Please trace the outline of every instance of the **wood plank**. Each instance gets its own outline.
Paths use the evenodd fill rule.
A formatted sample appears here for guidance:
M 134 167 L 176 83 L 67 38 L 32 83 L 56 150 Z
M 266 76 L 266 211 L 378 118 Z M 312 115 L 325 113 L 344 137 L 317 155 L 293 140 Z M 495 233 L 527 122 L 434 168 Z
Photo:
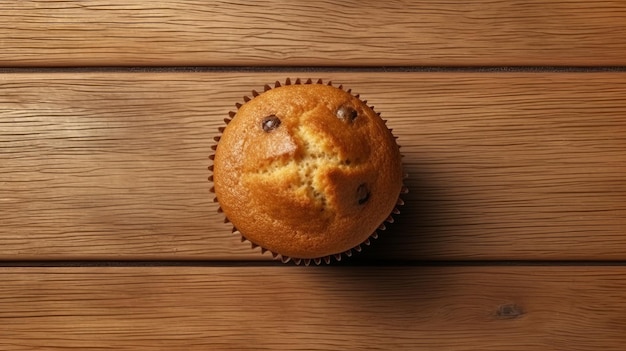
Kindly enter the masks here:
M 359 92 L 387 118 L 403 146 L 410 190 L 398 221 L 362 256 L 366 259 L 471 260 L 501 259 L 626 260 L 626 212 L 626 73 L 486 73 L 324 73 L 321 77 L 343 83 Z M 207 180 L 210 149 L 217 128 L 242 95 L 278 78 L 274 73 L 95 73 L 3 74 L 0 84 L 0 260 L 73 259 L 269 259 L 239 242 L 215 211 Z
M 376 267 L 309 269 L 295 267 L 219 268 L 170 267 L 102 268 L 0 268 L 0 348 L 7 351 L 40 349 L 55 350 L 77 349 L 86 350 L 208 350 L 328 350 L 332 349 L 405 350 L 622 350 L 626 339 L 626 319 L 623 312 L 626 308 L 626 267 Z
M 71 1 L 3 1 L 0 7 L 0 66 L 55 66 L 232 65 L 329 65 L 333 66 L 450 65 L 626 65 L 626 3 L 618 1 L 549 0 L 511 1 L 357 1 L 286 2 L 277 0 L 252 3 L 248 1 L 212 1 L 208 2 L 173 0 L 155 2 L 132 0 L 117 3 L 105 0 Z

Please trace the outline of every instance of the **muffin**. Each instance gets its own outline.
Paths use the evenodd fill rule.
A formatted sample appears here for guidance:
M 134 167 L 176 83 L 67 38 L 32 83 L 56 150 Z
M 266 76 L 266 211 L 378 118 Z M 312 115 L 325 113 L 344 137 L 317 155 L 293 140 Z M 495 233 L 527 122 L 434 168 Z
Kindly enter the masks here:
M 269 251 L 283 261 L 329 263 L 332 256 L 340 261 L 342 253 L 350 257 L 352 250 L 361 251 L 361 244 L 369 245 L 369 238 L 377 238 L 377 230 L 385 230 L 384 221 L 392 222 L 391 213 L 399 213 L 395 205 L 402 204 L 399 195 L 404 192 L 401 156 L 395 138 L 377 113 L 356 95 L 328 83 L 296 80 L 293 85 L 288 78 L 283 86 L 277 81 L 273 89 L 267 84 L 263 93 L 252 92 L 252 98 L 244 97 L 245 104 L 236 104 L 238 111 L 229 113 L 232 119 L 225 119 L 227 126 L 219 129 L 223 134 L 216 139 L 211 178 L 220 210 L 233 225 L 233 232 L 238 232 L 253 245 Z

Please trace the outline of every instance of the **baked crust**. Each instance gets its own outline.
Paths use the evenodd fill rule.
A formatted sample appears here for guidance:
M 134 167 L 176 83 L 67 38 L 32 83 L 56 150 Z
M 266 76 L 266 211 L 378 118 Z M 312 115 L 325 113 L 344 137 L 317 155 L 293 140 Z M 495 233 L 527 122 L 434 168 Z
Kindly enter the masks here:
M 228 219 L 246 239 L 277 254 L 293 258 L 317 258 L 344 252 L 366 241 L 393 211 L 401 191 L 403 174 L 399 149 L 391 132 L 380 117 L 365 103 L 344 90 L 323 84 L 285 85 L 268 90 L 242 105 L 224 130 L 215 153 L 213 171 L 214 189 L 221 208 Z

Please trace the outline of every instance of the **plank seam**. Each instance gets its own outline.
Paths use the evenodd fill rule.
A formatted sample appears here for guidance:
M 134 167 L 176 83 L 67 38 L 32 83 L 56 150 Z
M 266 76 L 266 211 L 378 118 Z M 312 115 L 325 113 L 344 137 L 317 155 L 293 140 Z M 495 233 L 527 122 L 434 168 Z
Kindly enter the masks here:
M 332 72 L 397 73 L 425 72 L 432 73 L 444 72 L 463 73 L 495 73 L 499 72 L 508 73 L 584 73 L 607 72 L 626 72 L 626 66 L 361 66 L 346 67 L 342 66 L 127 66 L 77 66 L 73 67 L 0 67 L 0 73 L 127 73 L 164 73 L 168 72 L 177 73 L 226 72 L 236 73 L 241 72 L 259 73 L 284 72 Z
M 586 267 L 590 266 L 607 267 L 621 267 L 626 266 L 626 260 L 609 260 L 605 261 L 593 260 L 554 260 L 491 260 L 469 261 L 429 261 L 409 260 L 405 261 L 393 260 L 378 260 L 374 261 L 364 260 L 350 260 L 319 267 L 420 267 L 484 267 L 488 266 L 505 267 L 529 267 L 548 266 L 571 267 Z M 37 260 L 39 261 L 0 261 L 0 268 L 14 268 L 21 267 L 26 268 L 47 267 L 51 268 L 60 267 L 286 267 L 299 267 L 292 264 L 284 264 L 278 261 L 268 261 L 252 260 L 248 261 L 236 260 L 232 261 L 220 260 L 172 260 L 148 261 L 118 260 L 114 261 L 104 260 L 82 261 L 75 260 L 55 261 Z

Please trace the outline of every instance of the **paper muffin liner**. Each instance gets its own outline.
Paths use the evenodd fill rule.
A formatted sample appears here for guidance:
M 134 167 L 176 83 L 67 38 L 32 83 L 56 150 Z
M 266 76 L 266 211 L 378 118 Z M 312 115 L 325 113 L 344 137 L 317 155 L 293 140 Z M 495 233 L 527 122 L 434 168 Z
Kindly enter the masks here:
M 313 258 L 302 258 L 292 257 L 275 252 L 251 241 L 233 225 L 232 228 L 232 233 L 240 236 L 242 242 L 249 242 L 251 249 L 260 248 L 262 254 L 269 252 L 275 260 L 279 260 L 283 263 L 293 262 L 297 265 L 303 264 L 308 267 L 311 263 L 318 265 L 323 263 L 330 264 L 332 260 L 341 261 L 343 256 L 352 258 L 353 254 L 362 252 L 365 246 L 370 246 L 371 242 L 379 237 L 379 232 L 387 230 L 386 223 L 394 223 L 394 215 L 400 214 L 398 207 L 406 204 L 401 196 L 408 193 L 408 187 L 404 184 L 404 180 L 408 178 L 408 174 L 404 171 L 403 176 L 403 183 L 396 204 L 388 216 L 369 237 L 359 244 L 345 251 L 335 254 Z M 283 84 L 276 80 L 273 87 L 265 83 L 263 92 L 286 85 L 298 84 L 325 84 L 330 86 L 334 86 L 331 80 L 325 83 L 320 78 L 315 82 L 310 78 L 303 82 L 300 78 L 296 79 L 292 82 L 288 77 Z M 209 157 L 210 161 L 214 160 L 215 154 L 222 134 L 226 127 L 222 126 L 218 128 L 218 135 L 212 139 L 216 142 L 210 148 L 214 151 Z M 237 110 L 245 103 L 261 94 L 257 91 L 252 89 L 251 96 L 243 96 L 243 103 L 236 103 L 235 105 Z M 236 116 L 236 111 L 229 111 L 229 116 L 223 120 L 226 126 Z M 336 87 L 351 94 L 358 99 L 360 99 L 360 94 L 352 94 L 351 89 L 345 90 L 342 84 Z M 211 172 L 208 178 L 209 182 L 213 182 L 213 164 L 207 168 Z M 367 100 L 360 100 L 373 110 L 380 118 L 382 114 L 375 111 L 373 105 L 367 105 Z M 230 223 L 230 221 L 224 213 L 224 223 Z M 217 213 L 223 213 L 221 206 L 218 206 Z M 214 197 L 212 201 L 219 204 L 218 198 Z M 401 147 L 397 142 L 398 137 L 394 135 L 399 150 Z M 214 186 L 211 186 L 210 192 L 215 193 Z M 387 120 L 381 118 L 386 125 Z M 393 134 L 393 130 L 388 128 L 391 133 Z M 401 158 L 405 158 L 401 152 Z

